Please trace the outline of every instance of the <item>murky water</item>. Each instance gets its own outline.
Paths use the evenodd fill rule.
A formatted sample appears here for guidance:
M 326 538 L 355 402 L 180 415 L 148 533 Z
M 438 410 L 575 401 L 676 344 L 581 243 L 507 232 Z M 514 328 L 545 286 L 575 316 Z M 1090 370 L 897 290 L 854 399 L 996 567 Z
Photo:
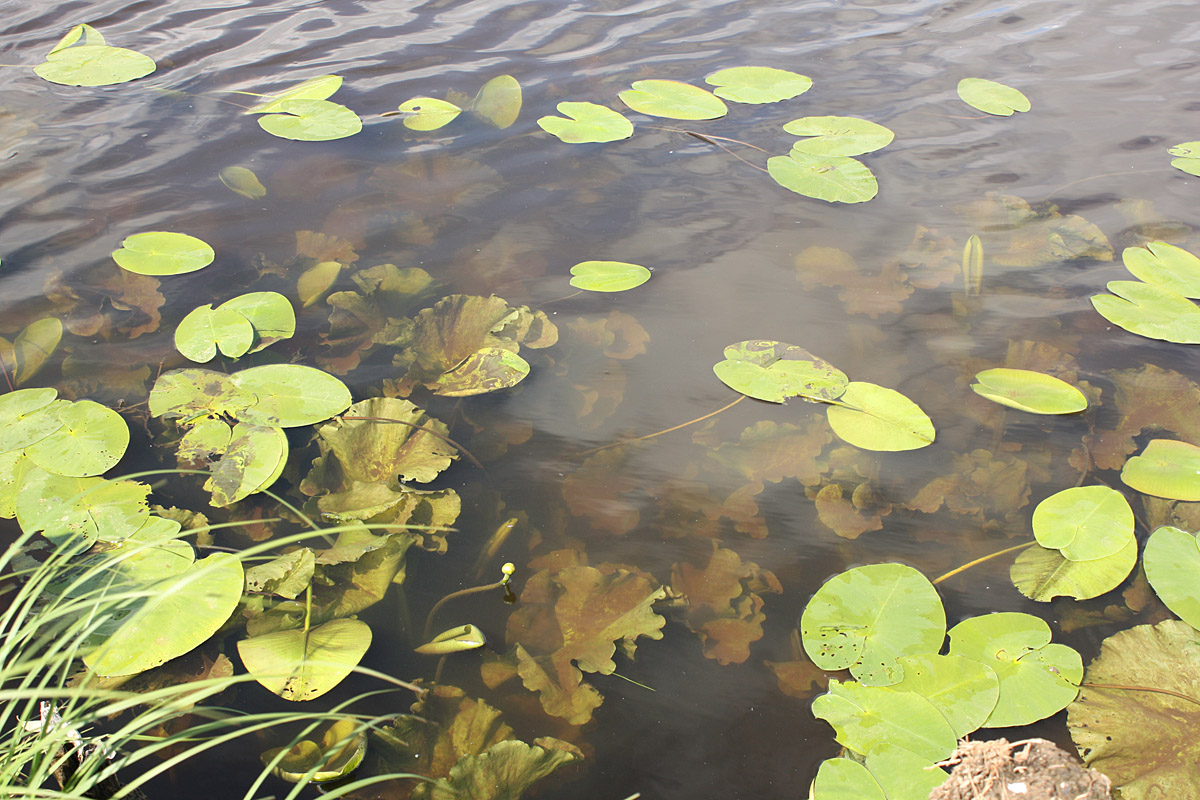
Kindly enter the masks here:
M 524 739 L 553 734 L 580 744 L 589 757 L 544 795 L 582 798 L 802 797 L 819 761 L 837 752 L 829 727 L 811 717 L 808 700 L 785 696 L 765 662 L 791 659 L 789 635 L 813 590 L 846 566 L 902 559 L 932 576 L 1026 536 L 1032 505 L 1079 478 L 1069 459 L 1089 421 L 1001 414 L 966 389 L 975 371 L 1006 364 L 1073 373 L 1112 394 L 1104 371 L 1151 363 L 1195 377 L 1193 357 L 1108 328 L 1087 298 L 1121 277 L 1119 249 L 1161 236 L 1186 246 L 1196 224 L 1197 180 L 1169 167 L 1168 146 L 1196 138 L 1199 20 L 1191 4 L 1161 0 L 1050 2 L 406 2 L 360 1 L 9 3 L 4 14 L 3 63 L 34 65 L 71 23 L 86 22 L 160 62 L 152 78 L 100 90 L 52 86 L 25 69 L 6 68 L 0 102 L 0 333 L 11 338 L 27 321 L 50 314 L 66 319 L 70 334 L 39 380 L 109 404 L 138 404 L 159 369 L 182 366 L 169 332 L 197 303 L 223 300 L 253 284 L 294 296 L 295 273 L 258 278 L 259 257 L 286 264 L 303 229 L 350 240 L 363 267 L 383 263 L 425 268 L 450 292 L 499 295 L 514 305 L 541 306 L 565 333 L 517 389 L 455 404 L 435 397 L 430 411 L 457 422 L 452 435 L 488 455 L 486 474 L 460 462 L 436 484 L 462 493 L 465 507 L 448 554 L 410 560 L 406 600 L 418 620 L 436 598 L 461 585 L 486 535 L 513 512 L 524 516 L 502 553 L 520 566 L 558 547 L 586 550 L 589 563 L 627 563 L 668 584 L 679 564 L 705 565 L 714 542 L 777 576 L 783 593 L 763 592 L 763 633 L 740 664 L 705 659 L 699 638 L 672 612 L 662 641 L 639 640 L 636 661 L 618 658 L 618 672 L 656 691 L 611 677 L 589 676 L 606 700 L 582 730 L 545 715 L 523 689 L 482 687 L 477 659 L 452 661 L 444 678 L 503 707 Z M 800 344 L 857 378 L 901 390 L 928 411 L 939 432 L 935 445 L 909 454 L 850 454 L 833 439 L 810 465 L 789 449 L 774 468 L 751 462 L 762 453 L 728 454 L 748 425 L 821 426 L 822 410 L 799 401 L 780 407 L 748 401 L 704 423 L 586 462 L 582 451 L 691 420 L 736 399 L 711 373 L 726 345 L 755 337 Z M 799 98 L 772 106 L 737 106 L 723 119 L 692 124 L 638 117 L 634 138 L 613 144 L 565 146 L 534 124 L 564 99 L 621 106 L 615 95 L 640 78 L 696 82 L 715 69 L 744 64 L 778 66 L 811 76 L 815 87 Z M 796 196 L 719 148 L 668 128 L 686 128 L 786 153 L 782 122 L 817 113 L 865 117 L 894 129 L 896 142 L 864 159 L 879 177 L 879 197 L 863 205 L 830 205 Z M 336 98 L 365 118 L 361 135 L 324 144 L 271 138 L 241 111 L 239 91 L 267 92 L 328 72 L 346 78 Z M 219 253 L 212 269 L 162 281 L 160 301 L 115 284 L 109 254 L 127 234 L 156 229 L 189 231 Z M 415 96 L 469 93 L 500 73 L 518 78 L 526 100 L 517 124 L 503 132 L 469 121 L 423 136 L 380 114 Z M 1063 607 L 1029 602 L 1012 587 L 1002 558 L 940 587 L 951 621 L 992 610 L 1024 610 L 1057 622 Z M 636 262 L 654 269 L 653 280 L 628 294 L 569 296 L 568 267 L 589 258 Z M 410 653 L 410 633 L 387 629 L 391 603 L 370 612 L 377 640 L 367 664 L 403 678 L 430 677 L 431 665 Z M 1022 88 L 1034 110 L 1011 118 L 983 117 L 956 99 L 956 81 L 976 75 Z M 1046 203 L 1096 226 L 1118 257 L 1045 255 L 1056 221 Z M 855 512 L 868 530 L 837 535 L 811 498 L 833 484 L 871 495 Z M 508 606 L 463 601 L 438 619 L 478 623 L 503 650 Z M 979 297 L 965 297 L 958 262 L 970 234 L 980 233 L 989 252 Z M 300 313 L 300 332 L 283 352 L 310 363 L 329 311 L 320 303 Z M 255 170 L 269 192 L 249 201 L 223 187 L 217 171 L 235 163 Z M 344 377 L 360 400 L 390 376 L 390 359 L 371 359 Z M 966 474 L 977 480 L 937 512 L 922 488 Z M 1043 214 L 1019 224 L 997 212 L 997 194 L 1021 197 Z M 1090 659 L 1108 628 L 1085 628 L 1066 637 Z M 608 321 L 619 339 L 605 354 L 589 331 Z M 730 143 L 735 153 L 761 165 L 764 154 Z M 1037 731 L 1064 741 L 1061 718 Z M 717 508 L 737 492 L 736 512 Z

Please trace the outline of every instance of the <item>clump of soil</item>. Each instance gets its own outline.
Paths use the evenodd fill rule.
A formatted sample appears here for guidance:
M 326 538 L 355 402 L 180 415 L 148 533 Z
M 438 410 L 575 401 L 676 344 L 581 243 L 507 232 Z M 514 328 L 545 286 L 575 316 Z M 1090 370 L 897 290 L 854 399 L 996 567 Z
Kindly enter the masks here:
M 988 741 L 962 741 L 952 757 L 939 766 L 954 767 L 948 780 L 930 794 L 930 800 L 1111 800 L 1111 784 L 1107 777 L 1095 770 L 1085 769 L 1070 755 L 1045 739 L 1032 739 L 1011 743 L 1004 739 Z

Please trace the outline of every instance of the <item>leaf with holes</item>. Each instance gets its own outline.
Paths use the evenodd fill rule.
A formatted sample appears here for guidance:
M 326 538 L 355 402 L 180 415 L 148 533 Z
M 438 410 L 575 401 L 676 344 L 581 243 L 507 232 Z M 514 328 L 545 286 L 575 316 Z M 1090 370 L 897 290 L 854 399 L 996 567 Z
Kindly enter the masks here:
M 79 477 L 99 475 L 116 465 L 124 455 L 130 440 L 129 429 L 123 417 L 111 409 L 89 400 L 72 401 L 56 400 L 46 412 L 55 416 L 61 424 L 56 430 L 26 447 L 26 454 L 40 467 L 55 474 Z
M 835 399 L 842 395 L 848 382 L 846 375 L 828 362 L 797 346 L 772 340 L 749 340 L 727 346 L 724 350 L 725 359 L 712 367 L 719 379 L 734 390 L 753 398 L 781 404 L 791 397 L 800 397 L 817 401 Z

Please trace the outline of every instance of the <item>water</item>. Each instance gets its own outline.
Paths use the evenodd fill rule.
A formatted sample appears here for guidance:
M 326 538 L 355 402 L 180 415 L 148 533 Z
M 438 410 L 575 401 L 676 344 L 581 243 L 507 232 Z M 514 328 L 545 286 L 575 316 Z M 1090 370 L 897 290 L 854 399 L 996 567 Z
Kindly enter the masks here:
M 546 797 L 797 797 L 836 744 L 803 700 L 783 696 L 764 662 L 790 659 L 789 636 L 810 594 L 829 576 L 849 566 L 900 559 L 932 576 L 1024 537 L 1033 504 L 1078 479 L 1066 457 L 1087 430 L 1085 421 L 998 414 L 968 393 L 968 379 L 1026 341 L 1044 346 L 1032 368 L 1068 367 L 1112 397 L 1104 370 L 1150 363 L 1192 375 L 1190 356 L 1108 328 L 1086 299 L 1123 274 L 1119 249 L 1163 235 L 1186 247 L 1195 222 L 1196 179 L 1170 168 L 1166 147 L 1193 138 L 1200 24 L 1187 2 L 493 2 L 208 2 L 11 4 L 5 10 L 4 63 L 33 65 L 73 22 L 91 22 L 113 43 L 151 54 L 161 65 L 152 78 L 102 90 L 50 86 L 27 70 L 9 69 L 0 104 L 1 333 L 53 313 L 72 331 L 39 380 L 111 404 L 137 405 L 159 369 L 181 366 L 169 332 L 196 303 L 224 300 L 256 281 L 255 256 L 285 264 L 295 251 L 295 231 L 310 230 L 351 239 L 363 265 L 422 266 L 452 291 L 487 294 L 543 308 L 565 330 L 620 314 L 645 353 L 613 359 L 576 340 L 532 357 L 533 373 L 517 390 L 467 401 L 462 410 L 486 429 L 475 435 L 461 418 L 452 434 L 485 451 L 490 431 L 528 429 L 481 473 L 460 462 L 435 485 L 459 490 L 465 505 L 448 555 L 410 561 L 407 600 L 416 617 L 463 579 L 487 533 L 516 510 L 528 515 L 502 552 L 529 575 L 525 562 L 555 547 L 585 548 L 589 562 L 631 564 L 668 583 L 678 563 L 705 564 L 713 539 L 779 577 L 783 594 L 764 593 L 764 632 L 743 664 L 717 665 L 675 612 L 662 641 L 640 640 L 636 662 L 618 658 L 618 672 L 657 690 L 592 675 L 606 702 L 582 731 L 540 714 L 530 696 L 511 684 L 491 694 L 468 657 L 450 663 L 445 678 L 502 707 L 523 738 L 554 734 L 584 746 L 588 760 L 546 791 Z M 725 345 L 754 337 L 798 343 L 857 378 L 896 388 L 916 400 L 938 425 L 938 443 L 918 452 L 848 458 L 837 480 L 847 493 L 869 478 L 882 529 L 843 539 L 822 523 L 809 496 L 830 479 L 796 463 L 767 478 L 742 533 L 701 513 L 747 485 L 746 473 L 714 466 L 710 448 L 758 422 L 819 426 L 819 408 L 745 402 L 712 421 L 621 451 L 595 475 L 612 483 L 590 517 L 571 513 L 562 491 L 583 468 L 582 451 L 703 416 L 735 398 L 710 372 Z M 607 145 L 564 146 L 533 124 L 562 100 L 590 100 L 621 108 L 616 93 L 651 76 L 697 83 L 712 70 L 744 63 L 789 68 L 814 78 L 809 93 L 777 106 L 735 106 L 724 119 L 694 124 L 639 118 L 633 139 Z M 838 206 L 798 197 L 714 146 L 662 128 L 689 128 L 786 153 L 782 122 L 812 113 L 862 116 L 893 128 L 897 141 L 865 159 L 880 179 L 880 196 L 865 205 Z M 270 137 L 236 106 L 239 91 L 267 92 L 328 72 L 346 77 L 336 99 L 364 117 L 363 133 L 339 142 L 303 144 Z M 1105 234 L 1119 257 L 1019 266 L 995 257 L 1028 231 L 972 212 L 993 191 L 1081 216 Z M 432 135 L 416 135 L 383 114 L 413 96 L 469 93 L 500 73 L 518 78 L 526 101 L 516 126 L 501 132 L 465 119 Z M 152 229 L 183 230 L 209 241 L 220 255 L 209 271 L 161 281 L 161 298 L 121 283 L 108 257 L 126 235 Z M 1004 558 L 940 587 L 952 621 L 993 610 L 1025 610 L 1056 622 L 1063 606 L 1029 602 L 1010 585 Z M 965 474 L 970 453 L 985 471 L 992 456 L 1026 477 L 992 496 L 983 487 L 958 499 L 959 511 L 924 513 L 901 508 L 938 476 Z M 632 293 L 566 298 L 568 266 L 592 258 L 647 264 L 655 278 Z M 955 98 L 958 79 L 982 76 L 1022 88 L 1034 105 L 1027 115 L 983 118 Z M 430 675 L 430 664 L 409 653 L 409 633 L 387 629 L 391 606 L 372 612 L 377 644 L 366 663 L 405 678 Z M 964 300 L 957 265 L 963 242 L 980 232 L 990 249 L 981 298 Z M 502 649 L 507 606 L 463 602 L 438 617 L 444 623 L 476 621 Z M 218 182 L 217 171 L 234 163 L 254 169 L 270 190 L 263 200 L 238 198 Z M 328 309 L 302 311 L 297 337 L 281 351 L 310 361 Z M 359 400 L 391 375 L 388 358 L 373 358 L 345 378 Z M 1088 628 L 1066 637 L 1090 659 L 1109 628 Z M 934 244 L 931 265 L 903 255 L 917 235 Z M 808 248 L 840 248 L 859 269 L 834 277 L 835 255 Z M 253 284 L 293 295 L 294 273 Z M 1037 732 L 1065 741 L 1061 716 Z M 458 411 L 436 398 L 430 409 L 445 420 Z M 730 144 L 751 161 L 763 154 Z

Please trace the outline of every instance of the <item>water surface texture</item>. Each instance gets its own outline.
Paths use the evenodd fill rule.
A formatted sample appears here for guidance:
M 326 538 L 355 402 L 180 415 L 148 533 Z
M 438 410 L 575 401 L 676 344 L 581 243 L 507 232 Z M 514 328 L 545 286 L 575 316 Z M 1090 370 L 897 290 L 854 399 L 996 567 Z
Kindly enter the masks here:
M 618 676 L 586 674 L 605 699 L 585 727 L 546 714 L 518 680 L 487 689 L 475 653 L 452 658 L 441 677 L 502 709 L 523 740 L 550 734 L 579 744 L 587 759 L 547 781 L 540 796 L 578 799 L 803 797 L 820 761 L 838 753 L 830 727 L 811 715 L 812 685 L 783 686 L 768 664 L 792 661 L 791 634 L 809 597 L 828 577 L 854 565 L 901 560 L 931 577 L 1026 538 L 1036 502 L 1079 481 L 1083 436 L 1117 425 L 1114 371 L 1150 364 L 1199 380 L 1191 352 L 1177 345 L 1161 347 L 1107 324 L 1087 299 L 1125 274 L 1119 251 L 1159 237 L 1196 251 L 1198 179 L 1169 167 L 1168 146 L 1197 138 L 1200 22 L 1193 4 L 1158 0 L 895 2 L 371 0 L 161 2 L 10 2 L 0 23 L 4 64 L 35 65 L 72 24 L 85 22 L 159 62 L 151 77 L 96 90 L 48 84 L 27 68 L 5 67 L 0 110 L 0 336 L 50 314 L 68 326 L 60 349 L 32 383 L 128 409 L 137 453 L 123 467 L 171 465 L 170 447 L 151 450 L 163 427 L 136 410 L 159 372 L 189 365 L 173 348 L 172 329 L 194 306 L 269 287 L 296 300 L 297 231 L 343 238 L 358 255 L 335 290 L 353 289 L 353 270 L 386 263 L 424 269 L 438 281 L 437 294 L 491 294 L 545 311 L 560 329 L 558 345 L 529 353 L 531 376 L 511 390 L 461 400 L 416 395 L 487 468 L 460 460 L 432 486 L 458 491 L 464 503 L 447 553 L 411 556 L 403 602 L 392 597 L 368 613 L 376 641 L 364 664 L 405 679 L 432 678 L 433 661 L 410 652 L 427 609 L 443 594 L 476 583 L 472 566 L 488 535 L 511 515 L 521 520 L 496 558 L 517 564 L 516 588 L 567 550 L 593 565 L 618 563 L 675 588 L 725 550 L 742 560 L 742 606 L 717 612 L 683 598 L 667 608 L 662 640 L 639 639 L 635 659 L 616 655 Z M 711 372 L 727 344 L 757 338 L 799 344 L 852 377 L 900 390 L 927 411 L 938 431 L 934 445 L 907 453 L 873 453 L 846 446 L 829 432 L 822 407 L 796 400 L 781 406 L 748 400 L 706 421 L 640 444 L 584 455 L 587 450 L 705 416 L 738 397 Z M 861 158 L 879 177 L 879 197 L 860 205 L 828 204 L 788 192 L 752 166 L 792 146 L 782 123 L 808 114 L 861 116 L 895 130 L 894 144 Z M 715 69 L 750 64 L 790 69 L 813 78 L 811 91 L 778 105 L 731 105 L 727 117 L 693 124 L 632 114 L 616 97 L 636 79 L 663 78 L 698 84 Z M 1014 589 L 1003 557 L 939 586 L 951 622 L 993 610 L 1037 613 L 1090 661 L 1114 625 L 1086 626 L 1112 601 L 1033 603 Z M 324 73 L 345 77 L 335 98 L 364 118 L 361 134 L 334 142 L 290 142 L 267 135 L 239 105 Z M 970 393 L 974 373 L 1006 364 L 1044 371 L 1102 390 L 1099 411 L 1059 419 L 1004 411 Z M 501 131 L 468 117 L 422 135 L 383 115 L 411 97 L 467 93 L 502 73 L 520 81 L 525 102 L 515 125 Z M 187 231 L 215 247 L 217 263 L 198 273 L 130 286 L 108 256 L 127 235 L 150 230 Z M 329 305 L 298 307 L 298 335 L 271 356 L 332 369 L 363 400 L 396 377 L 389 350 L 329 368 Z M 535 124 L 564 100 L 592 100 L 629 114 L 635 136 L 612 144 L 564 145 Z M 568 268 L 591 258 L 645 264 L 653 279 L 628 293 L 571 295 Z M 1033 110 L 1010 117 L 989 117 L 960 102 L 954 88 L 962 77 L 984 77 L 1022 89 Z M 493 595 L 456 602 L 438 615 L 439 627 L 474 621 L 503 654 L 510 607 Z M 962 247 L 976 233 L 986 249 L 981 291 L 968 297 L 960 270 Z M 269 191 L 259 200 L 234 195 L 217 176 L 233 164 L 253 169 Z M 190 484 L 162 490 L 177 504 L 203 504 L 206 495 Z M 1061 237 L 1085 227 L 1101 236 L 1071 250 Z M 1035 731 L 1067 744 L 1062 714 Z M 717 147 L 682 130 L 741 141 Z M 255 752 L 230 772 L 257 769 Z M 294 464 L 280 488 L 309 468 Z M 1112 465 L 1094 472 L 1117 484 Z

